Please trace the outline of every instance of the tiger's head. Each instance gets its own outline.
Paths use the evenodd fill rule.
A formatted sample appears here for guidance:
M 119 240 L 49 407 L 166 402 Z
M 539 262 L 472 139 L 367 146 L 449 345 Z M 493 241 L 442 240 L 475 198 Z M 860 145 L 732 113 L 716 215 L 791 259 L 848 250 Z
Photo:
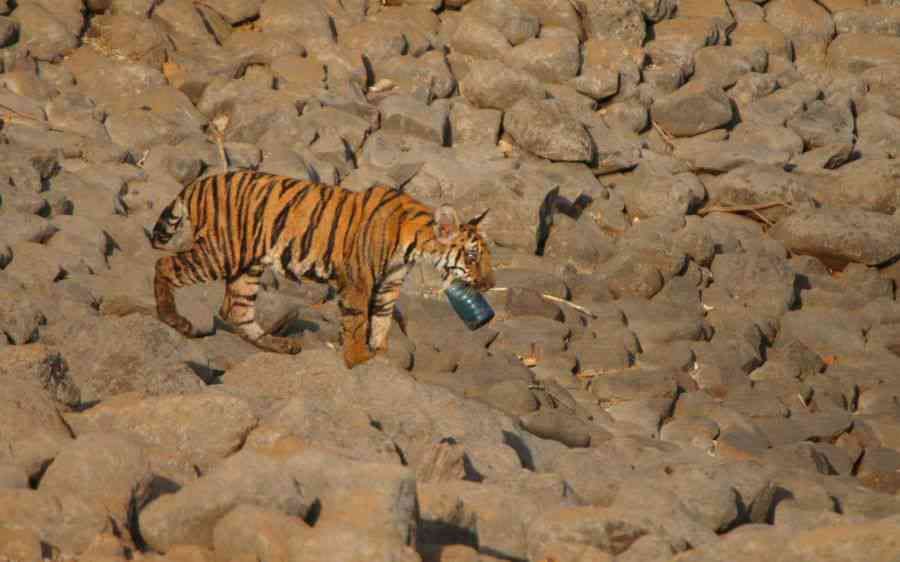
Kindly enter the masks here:
M 444 205 L 434 211 L 434 229 L 440 252 L 436 264 L 446 284 L 458 280 L 470 285 L 480 291 L 485 291 L 495 286 L 494 276 L 491 264 L 491 256 L 487 245 L 477 226 L 487 214 L 487 210 L 466 223 L 461 223 L 457 211 L 451 207 Z

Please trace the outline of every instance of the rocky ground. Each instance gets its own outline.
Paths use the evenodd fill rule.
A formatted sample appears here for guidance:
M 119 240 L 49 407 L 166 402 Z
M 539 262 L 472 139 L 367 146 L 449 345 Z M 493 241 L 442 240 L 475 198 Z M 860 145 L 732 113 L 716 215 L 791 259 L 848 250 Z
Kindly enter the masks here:
M 900 4 L 892 0 L 442 0 L 104 0 L 0 0 L 0 559 L 177 562 L 412 562 L 897 561 L 900 551 L 900 310 L 894 297 L 900 264 Z M 262 322 L 306 341 L 297 357 L 260 353 L 214 320 L 224 289 L 215 284 L 180 292 L 178 305 L 209 337 L 189 341 L 155 319 L 152 281 L 155 253 L 144 233 L 184 183 L 227 167 L 260 169 L 362 189 L 379 182 L 398 186 L 432 204 L 452 202 L 469 218 L 485 209 L 500 289 L 488 294 L 498 314 L 488 326 L 469 333 L 440 294 L 431 271 L 414 270 L 401 301 L 408 332 L 393 326 L 390 354 L 348 372 L 337 353 L 337 310 L 322 288 L 268 276 L 259 302 Z M 563 200 L 591 201 L 581 214 L 557 212 L 547 238 L 538 237 L 539 209 L 555 187 Z

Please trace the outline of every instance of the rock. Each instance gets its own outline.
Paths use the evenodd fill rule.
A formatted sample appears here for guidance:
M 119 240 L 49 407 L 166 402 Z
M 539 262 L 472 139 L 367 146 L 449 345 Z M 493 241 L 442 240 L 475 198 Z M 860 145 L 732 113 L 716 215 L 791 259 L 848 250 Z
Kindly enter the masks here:
M 260 8 L 260 25 L 267 32 L 288 32 L 311 39 L 333 41 L 333 33 L 328 13 L 319 4 L 312 2 L 304 2 L 302 8 L 292 3 L 280 1 L 264 2 Z
M 130 436 L 146 447 L 158 448 L 172 455 L 188 459 L 201 473 L 207 471 L 241 446 L 252 428 L 257 424 L 257 419 L 245 401 L 216 391 L 206 391 L 180 395 L 140 398 L 129 394 L 107 400 L 85 412 L 66 414 L 66 421 L 76 435 L 101 431 L 116 431 Z M 196 411 L 204 411 L 204 419 L 196 416 Z
M 504 116 L 503 126 L 521 147 L 543 158 L 556 161 L 590 161 L 595 151 L 590 136 L 581 124 L 562 108 L 558 101 L 552 100 L 539 101 L 529 98 L 523 98 L 510 107 Z
M 504 110 L 510 109 L 518 101 L 522 98 L 541 100 L 545 98 L 546 92 L 537 79 L 525 72 L 508 66 L 498 61 L 486 60 L 472 62 L 468 73 L 460 82 L 460 91 L 469 103 L 477 107 Z
M 869 69 L 894 62 L 900 54 L 900 37 L 887 36 L 875 34 L 855 33 L 847 33 L 839 35 L 829 46 L 827 56 L 828 64 L 836 71 L 843 71 L 859 75 Z
M 776 166 L 750 164 L 735 168 L 706 182 L 709 199 L 707 205 L 711 207 L 716 206 L 730 207 L 746 205 L 756 205 L 779 201 L 791 205 L 793 209 L 814 207 L 813 191 L 803 176 L 787 172 Z M 769 220 L 776 222 L 791 214 L 792 210 L 784 206 L 776 206 L 757 211 Z
M 699 79 L 714 83 L 723 88 L 727 88 L 733 86 L 741 76 L 755 70 L 753 62 L 750 57 L 740 50 L 733 47 L 723 46 L 710 46 L 699 49 L 694 56 L 694 72 L 693 79 Z
M 475 19 L 482 21 L 500 31 L 509 43 L 513 45 L 519 45 L 536 36 L 539 29 L 539 21 L 538 16 L 531 14 L 527 6 L 522 6 L 520 2 L 512 0 L 481 0 L 467 7 L 464 13 L 471 16 Z M 548 22 L 543 25 L 553 25 Z
M 893 242 L 900 233 L 900 225 L 895 218 L 877 213 L 859 210 L 839 210 L 819 209 L 819 210 L 796 213 L 779 223 L 771 233 L 774 238 L 784 243 L 786 248 L 795 253 L 814 256 L 825 262 L 841 268 L 849 262 L 856 262 L 874 266 L 885 262 L 900 254 L 900 247 Z
M 629 521 L 618 514 L 610 513 L 609 510 L 593 506 L 579 506 L 555 509 L 540 516 L 531 524 L 528 531 L 529 557 L 534 560 L 539 560 L 546 556 L 577 556 L 576 552 L 583 550 L 586 546 L 612 556 L 622 555 L 643 536 L 647 535 L 648 531 L 638 523 Z M 572 550 L 559 551 L 554 549 L 565 548 L 573 543 Z
M 624 194 L 625 201 L 629 214 L 642 219 L 657 216 L 682 216 L 698 208 L 706 197 L 706 191 L 703 185 L 693 173 L 687 172 L 671 175 L 655 175 L 650 172 L 641 173 L 640 167 L 633 177 L 634 181 L 627 182 L 628 189 Z
M 579 4 L 587 37 L 608 38 L 619 39 L 629 45 L 638 46 L 642 45 L 646 36 L 646 27 L 640 5 L 632 0 L 582 0 Z
M 502 112 L 492 109 L 479 109 L 464 102 L 455 102 L 452 106 L 450 114 L 450 135 L 453 145 L 466 144 L 495 146 L 498 140 L 502 118 Z
M 113 433 L 84 433 L 61 450 L 41 480 L 39 492 L 57 495 L 72 492 L 82 497 L 87 504 L 99 507 L 101 512 L 105 510 L 119 525 L 130 526 L 134 510 L 146 501 L 151 479 L 150 466 L 140 446 L 127 437 Z
M 288 546 L 290 562 L 301 562 L 305 559 L 327 559 L 332 556 L 348 562 L 418 562 L 422 560 L 412 548 L 399 541 L 385 538 L 377 535 L 366 535 L 353 528 L 332 526 L 317 531 L 306 536 L 302 535 L 291 539 Z
M 473 17 L 464 17 L 457 27 L 451 39 L 451 44 L 457 52 L 481 59 L 502 59 L 511 48 L 510 44 L 502 32 L 488 23 Z
M 91 329 L 79 331 L 60 343 L 63 354 L 67 359 L 73 381 L 80 387 L 82 400 L 87 402 L 134 390 L 157 394 L 198 390 L 203 384 L 192 369 L 196 367 L 203 376 L 207 358 L 195 342 L 187 340 L 168 327 L 142 314 L 133 314 L 119 318 L 105 318 L 101 320 L 91 320 Z M 105 337 L 115 337 L 118 344 L 115 348 L 107 348 L 95 351 L 94 342 Z
M 810 104 L 804 113 L 787 121 L 787 126 L 803 138 L 806 149 L 818 148 L 830 144 L 853 143 L 854 118 L 851 109 L 848 105 L 835 106 L 819 101 L 815 101 Z
M 284 466 L 284 462 L 274 456 L 243 451 L 228 458 L 207 475 L 187 485 L 176 493 L 163 496 L 150 503 L 140 512 L 139 521 L 141 535 L 152 548 L 164 552 L 176 544 L 192 544 L 213 547 L 215 530 L 220 519 L 240 505 L 245 504 L 295 517 L 306 517 L 315 497 L 308 483 L 300 481 Z
M 816 175 L 808 176 L 810 186 L 816 199 L 828 207 L 845 208 L 858 208 L 864 210 L 887 214 L 894 212 L 898 205 L 895 188 L 899 169 L 893 160 L 869 159 L 851 162 L 834 172 L 820 171 Z
M 840 34 L 851 33 L 868 33 L 890 35 L 900 35 L 900 16 L 895 7 L 884 5 L 880 6 L 875 5 L 860 9 L 853 9 L 841 10 L 833 15 L 836 32 Z
M 5 351 L 4 356 L 0 363 L 0 375 L 6 380 L 16 379 L 31 384 L 36 384 L 45 390 L 52 399 L 69 406 L 77 406 L 80 402 L 80 391 L 68 375 L 68 367 L 65 361 L 58 352 L 53 351 L 40 344 L 34 344 L 26 346 L 16 346 Z
M 601 100 L 613 96 L 618 92 L 620 76 L 618 71 L 606 68 L 598 67 L 587 67 L 579 76 L 574 79 L 573 83 L 577 91 L 583 94 L 590 96 L 596 100 Z
M 24 562 L 42 562 L 43 558 L 42 552 L 42 545 L 39 536 L 32 531 L 25 529 L 18 529 L 2 528 L 0 534 L 0 556 L 13 560 Z
M 58 496 L 27 489 L 14 490 L 0 490 L 0 517 L 5 523 L 4 527 L 29 531 L 38 537 L 41 542 L 57 549 L 63 554 L 74 557 L 87 549 L 98 534 L 112 531 L 108 515 L 101 511 L 95 511 L 87 506 L 82 497 L 69 493 Z
M 796 44 L 797 42 L 822 41 L 829 42 L 835 33 L 834 23 L 828 10 L 811 0 L 776 0 L 766 5 L 766 21 L 779 29 Z
M 574 78 L 579 72 L 581 64 L 577 35 L 567 33 L 563 36 L 548 38 L 543 37 L 529 40 L 503 54 L 504 60 L 514 67 L 524 70 L 544 82 L 552 82 L 561 83 Z
M 730 122 L 733 116 L 730 102 L 720 87 L 702 82 L 690 82 L 675 92 L 656 101 L 651 109 L 652 119 L 670 134 L 680 137 L 696 135 L 722 126 Z
M 898 152 L 896 148 L 898 140 L 897 127 L 900 123 L 900 119 L 880 111 L 868 111 L 860 116 L 858 123 L 858 133 L 857 146 L 859 152 L 868 158 L 896 158 Z
M 698 138 L 678 141 L 673 156 L 690 164 L 693 170 L 717 173 L 726 172 L 744 166 L 785 167 L 790 160 L 791 152 L 770 149 L 760 145 L 740 142 L 724 142 L 710 141 Z
M 590 443 L 591 437 L 589 425 L 578 418 L 557 409 L 549 410 L 542 409 L 535 412 L 521 416 L 522 427 L 531 433 L 542 438 L 558 441 L 570 447 L 587 447 Z
M 803 138 L 792 130 L 786 127 L 773 127 L 750 122 L 752 123 L 740 123 L 731 133 L 728 140 L 743 146 L 758 144 L 774 152 L 785 152 L 789 154 L 796 160 L 803 153 L 804 147 Z
M 99 104 L 113 104 L 121 99 L 139 95 L 149 90 L 166 85 L 166 78 L 160 71 L 144 64 L 121 60 L 116 60 L 105 57 L 91 49 L 82 47 L 77 50 L 63 62 L 64 66 L 76 78 L 79 90 Z
M 302 518 L 248 503 L 243 503 L 236 506 L 217 522 L 213 532 L 213 544 L 217 552 L 227 553 L 232 558 L 242 556 L 288 560 L 288 541 L 308 536 L 313 532 Z
M 442 145 L 446 144 L 447 130 L 449 126 L 447 111 L 434 106 L 430 107 L 411 97 L 399 95 L 394 95 L 385 99 L 380 105 L 382 117 L 382 129 L 387 133 L 394 133 L 415 136 Z
M 11 16 L 20 26 L 19 40 L 18 45 L 28 50 L 35 59 L 44 61 L 57 62 L 66 54 L 77 47 L 80 42 L 74 30 L 67 26 L 62 13 L 49 10 L 39 3 L 35 2 L 18 6 Z
M 786 552 L 799 558 L 811 557 L 820 559 L 831 557 L 855 562 L 881 556 L 890 557 L 898 548 L 896 532 L 898 524 L 896 516 L 873 522 L 858 523 L 840 526 L 831 526 L 810 530 L 798 535 L 786 545 Z

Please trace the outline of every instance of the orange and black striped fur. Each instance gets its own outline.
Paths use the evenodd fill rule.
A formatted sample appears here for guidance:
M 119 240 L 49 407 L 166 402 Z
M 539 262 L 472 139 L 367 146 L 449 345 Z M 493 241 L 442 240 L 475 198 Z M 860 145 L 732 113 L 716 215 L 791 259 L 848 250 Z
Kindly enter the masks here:
M 150 237 L 153 248 L 177 252 L 157 260 L 154 285 L 159 318 L 187 337 L 199 337 L 189 321 L 176 312 L 174 289 L 223 278 L 227 291 L 219 315 L 244 337 L 261 349 L 284 353 L 300 352 L 299 340 L 266 334 L 255 320 L 255 305 L 261 274 L 269 266 L 292 280 L 309 279 L 330 284 L 337 290 L 342 321 L 342 335 L 345 363 L 350 368 L 385 350 L 394 307 L 405 277 L 417 259 L 430 259 L 448 282 L 457 278 L 485 291 L 494 284 L 489 251 L 477 227 L 484 214 L 463 225 L 452 207 L 432 208 L 395 189 L 378 186 L 359 192 L 287 177 L 248 171 L 206 177 L 190 184 L 162 212 Z

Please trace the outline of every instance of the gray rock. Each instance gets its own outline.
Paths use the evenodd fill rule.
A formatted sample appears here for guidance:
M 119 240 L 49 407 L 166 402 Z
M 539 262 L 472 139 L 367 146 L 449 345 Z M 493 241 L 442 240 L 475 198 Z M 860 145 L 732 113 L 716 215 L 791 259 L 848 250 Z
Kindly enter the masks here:
M 835 105 L 827 104 L 820 101 L 815 101 L 808 105 L 804 113 L 787 121 L 787 127 L 792 129 L 803 138 L 806 149 L 818 148 L 829 144 L 844 143 L 853 143 L 854 118 L 851 109 L 847 104 Z
M 548 38 L 544 37 L 529 40 L 503 54 L 503 60 L 513 66 L 528 72 L 544 82 L 553 82 L 562 83 L 577 76 L 581 65 L 578 39 L 575 34 L 567 32 L 565 36 Z
M 131 527 L 130 519 L 136 506 L 142 505 L 146 502 L 152 476 L 149 464 L 140 446 L 127 437 L 113 433 L 85 433 L 63 448 L 41 480 L 40 487 L 41 493 L 60 495 L 72 492 L 82 497 L 86 503 L 98 506 L 109 513 L 118 525 Z
M 849 313 L 845 312 L 840 315 L 827 313 L 827 309 L 819 309 L 811 308 L 807 310 L 791 311 L 782 318 L 782 332 L 780 336 L 789 340 L 796 339 L 802 343 L 811 350 L 821 356 L 833 355 L 838 356 L 851 356 L 864 353 L 865 341 L 863 335 L 865 325 L 857 321 L 851 323 L 847 317 Z
M 103 56 L 90 48 L 80 48 L 65 60 L 63 65 L 77 80 L 79 91 L 92 98 L 100 105 L 116 102 L 125 99 L 129 100 L 147 91 L 166 85 L 167 81 L 162 72 L 147 65 L 123 60 L 115 60 Z
M 765 126 L 782 126 L 790 119 L 801 114 L 805 108 L 819 97 L 821 93 L 820 89 L 815 85 L 805 81 L 800 81 L 787 87 L 780 89 L 745 106 L 740 108 L 741 121 L 758 123 Z
M 739 167 L 706 182 L 709 199 L 708 205 L 725 207 L 766 204 L 775 201 L 784 202 L 794 209 L 814 207 L 813 191 L 804 177 L 784 171 L 781 167 L 750 164 Z M 794 211 L 786 206 L 776 206 L 757 211 L 772 222 L 777 222 Z
M 900 167 L 895 160 L 883 159 L 861 159 L 847 164 L 834 172 L 822 171 L 815 175 L 808 176 L 810 186 L 814 191 L 814 197 L 825 206 L 836 208 L 854 208 L 886 214 L 894 213 L 900 203 L 897 197 L 896 185 L 900 175 Z
M 408 45 L 406 39 L 398 29 L 387 29 L 372 21 L 364 21 L 354 25 L 339 36 L 340 43 L 352 52 L 358 52 L 375 67 L 382 61 L 388 58 L 401 55 L 407 50 Z
M 58 550 L 62 555 L 75 557 L 87 549 L 99 533 L 112 533 L 112 526 L 108 514 L 87 505 L 82 497 L 69 492 L 59 496 L 28 489 L 0 490 L 0 515 L 6 524 L 6 528 L 23 529 L 32 533 L 39 538 L 42 545 L 50 545 Z
M 154 550 L 165 551 L 179 543 L 212 546 L 217 521 L 242 503 L 269 509 L 291 516 L 305 518 L 316 496 L 309 483 L 301 481 L 285 466 L 285 462 L 264 454 L 243 451 L 228 458 L 207 475 L 187 485 L 177 493 L 163 496 L 148 505 L 140 512 L 139 525 L 142 537 Z
M 580 3 L 586 33 L 588 37 L 609 38 L 618 39 L 629 45 L 638 46 L 642 45 L 646 36 L 646 27 L 640 5 L 632 0 L 586 0 Z
M 696 170 L 718 173 L 726 172 L 742 166 L 755 165 L 774 167 L 783 167 L 790 161 L 791 153 L 784 151 L 771 149 L 761 145 L 739 142 L 721 142 L 698 139 L 683 139 L 676 144 L 673 155 L 678 158 L 688 163 Z
M 900 52 L 900 37 L 887 36 L 878 34 L 856 33 L 842 33 L 829 45 L 827 57 L 828 64 L 836 71 L 844 71 L 854 74 L 861 74 L 867 70 L 885 64 L 890 64 L 897 60 L 897 56 Z
M 754 68 L 753 61 L 741 50 L 727 46 L 710 46 L 699 49 L 694 56 L 694 72 L 693 79 L 699 79 L 714 83 L 724 88 L 732 87 L 740 77 L 752 71 L 760 71 L 758 67 Z
M 280 1 L 264 2 L 260 8 L 260 25 L 267 32 L 286 32 L 310 39 L 332 41 L 334 36 L 330 21 L 330 17 L 323 7 L 314 2 L 305 2 L 300 6 L 293 2 Z
M 740 77 L 735 84 L 728 92 L 729 96 L 736 104 L 738 111 L 742 118 L 744 109 L 752 103 L 773 93 L 778 87 L 778 83 L 774 75 L 768 74 L 749 73 Z
M 624 198 L 629 214 L 642 219 L 657 216 L 682 216 L 700 207 L 706 196 L 706 189 L 693 173 L 687 172 L 671 175 L 655 175 L 651 172 L 642 173 L 640 168 L 633 174 L 633 181 L 629 181 L 623 186 L 628 188 L 624 193 Z
M 608 98 L 618 93 L 620 76 L 618 71 L 611 69 L 594 66 L 583 70 L 579 76 L 574 79 L 573 83 L 577 91 L 598 100 Z
M 490 60 L 472 62 L 468 73 L 460 82 L 460 91 L 467 101 L 476 107 L 506 110 L 510 108 L 521 98 L 528 98 L 539 100 L 545 98 L 546 92 L 538 80 L 526 72 L 512 68 L 498 61 Z
M 18 39 L 19 31 L 19 23 L 15 20 L 5 17 L 0 17 L 0 47 L 6 47 L 14 43 Z
M 542 409 L 535 412 L 521 416 L 520 420 L 523 428 L 529 432 L 544 439 L 551 439 L 562 443 L 570 447 L 587 447 L 592 439 L 589 425 L 581 419 L 557 409 Z
M 289 540 L 297 541 L 310 535 L 312 531 L 302 518 L 247 503 L 243 503 L 236 506 L 217 522 L 213 534 L 213 547 L 220 552 L 229 552 L 231 556 L 249 556 L 253 557 L 280 556 L 287 561 Z
M 514 104 L 504 115 L 503 124 L 505 128 L 521 147 L 543 158 L 556 161 L 590 161 L 594 153 L 594 147 L 590 136 L 581 124 L 565 111 L 557 101 L 553 100 L 538 101 L 530 98 L 523 98 Z
M 75 30 L 71 29 L 66 23 L 64 13 L 49 10 L 39 3 L 35 2 L 18 6 L 11 16 L 20 25 L 19 40 L 18 45 L 27 49 L 35 59 L 44 61 L 57 62 L 67 53 L 76 48 L 80 42 Z
M 77 406 L 80 402 L 80 390 L 72 381 L 68 374 L 68 368 L 66 363 L 59 353 L 51 350 L 41 344 L 32 344 L 25 346 L 16 346 L 4 351 L 4 357 L 0 365 L 0 374 L 7 380 L 15 379 L 38 385 L 46 392 L 49 397 L 58 402 L 70 406 Z
M 897 144 L 900 140 L 900 136 L 897 132 L 897 128 L 900 124 L 900 120 L 896 117 L 880 111 L 869 111 L 864 113 L 859 117 L 857 125 L 857 146 L 859 153 L 868 158 L 885 158 L 894 159 L 898 155 Z
M 106 401 L 85 412 L 67 415 L 66 420 L 76 435 L 93 432 L 116 431 L 130 436 L 145 447 L 156 448 L 172 455 L 187 459 L 202 472 L 206 472 L 223 458 L 237 450 L 258 421 L 244 400 L 216 392 L 208 391 L 169 396 L 142 398 L 127 395 Z M 208 419 L 201 420 L 194 417 L 198 407 L 208 413 Z
M 834 23 L 831 15 L 827 9 L 811 0 L 776 0 L 766 6 L 766 21 L 779 29 L 789 38 L 796 42 L 823 41 L 829 41 L 834 35 Z
M 797 213 L 787 218 L 778 224 L 771 234 L 775 239 L 779 240 L 794 253 L 815 256 L 825 263 L 840 264 L 856 262 L 874 266 L 885 262 L 900 254 L 900 248 L 896 241 L 900 231 L 900 223 L 894 217 L 862 210 L 841 210 L 819 209 L 819 210 Z
M 452 145 L 465 144 L 495 146 L 498 140 L 502 118 L 502 112 L 492 109 L 478 109 L 464 102 L 454 102 L 450 114 L 451 133 Z
M 804 152 L 804 139 L 791 129 L 786 127 L 773 127 L 751 122 L 739 124 L 731 133 L 729 137 L 730 141 L 744 146 L 753 145 L 760 145 L 776 152 L 787 152 L 795 159 Z
M 420 101 L 408 96 L 394 95 L 385 99 L 380 106 L 382 117 L 382 129 L 387 133 L 410 135 L 442 145 L 447 144 L 449 123 L 447 108 L 426 105 Z
M 456 28 L 454 33 L 450 40 L 454 50 L 464 54 L 482 59 L 502 59 L 512 47 L 502 32 L 496 27 L 482 20 L 471 17 L 464 17 Z
M 627 132 L 613 130 L 600 120 L 594 120 L 586 125 L 587 130 L 591 137 L 596 151 L 596 163 L 592 165 L 594 173 L 598 175 L 631 170 L 639 163 L 642 155 L 641 141 Z
M 519 45 L 536 36 L 540 27 L 539 16 L 533 15 L 527 7 L 518 2 L 511 0 L 481 0 L 467 7 L 464 14 L 472 16 L 499 30 L 511 45 Z M 542 22 L 545 26 L 554 25 L 549 22 Z
M 9 462 L 2 462 L 0 465 L 0 489 L 25 489 L 29 488 L 28 475 L 23 469 Z
M 733 116 L 730 101 L 721 88 L 701 81 L 688 83 L 675 92 L 656 101 L 651 109 L 652 119 L 670 134 L 680 137 L 695 135 L 718 128 L 729 123 Z

